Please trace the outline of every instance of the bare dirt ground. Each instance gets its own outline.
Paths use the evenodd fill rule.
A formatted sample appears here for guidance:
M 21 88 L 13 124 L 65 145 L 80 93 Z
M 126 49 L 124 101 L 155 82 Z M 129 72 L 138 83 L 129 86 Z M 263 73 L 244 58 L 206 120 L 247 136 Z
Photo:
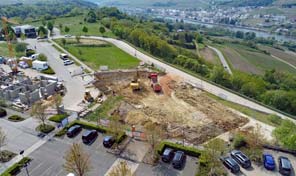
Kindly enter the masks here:
M 108 43 L 100 40 L 90 39 L 80 39 L 80 44 L 91 45 L 97 45 L 106 44 Z M 68 39 L 67 38 L 67 42 L 71 43 L 75 43 L 78 41 L 75 39 L 70 39 L 72 38 Z
M 173 75 L 166 75 L 159 78 L 159 82 L 162 87 L 162 93 L 158 94 L 154 92 L 150 86 L 150 80 L 141 80 L 142 91 L 137 92 L 133 92 L 128 85 L 128 83 L 115 84 L 114 88 L 117 94 L 121 95 L 125 98 L 116 109 L 124 122 L 130 125 L 136 125 L 137 129 L 142 128 L 148 123 L 152 122 L 162 127 L 167 133 L 167 137 L 171 139 L 181 139 L 185 138 L 185 141 L 194 144 L 201 144 L 208 140 L 228 131 L 244 125 L 248 122 L 248 119 L 233 112 L 223 105 L 208 97 L 205 93 L 200 90 L 196 89 L 185 83 L 179 78 Z

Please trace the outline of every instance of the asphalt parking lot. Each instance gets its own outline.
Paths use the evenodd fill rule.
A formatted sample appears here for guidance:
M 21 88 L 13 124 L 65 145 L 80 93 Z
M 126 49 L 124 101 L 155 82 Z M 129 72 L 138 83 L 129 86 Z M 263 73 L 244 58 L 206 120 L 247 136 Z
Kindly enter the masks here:
M 276 170 L 272 171 L 266 170 L 263 165 L 258 166 L 252 163 L 252 168 L 247 170 L 241 167 L 241 173 L 237 174 L 233 174 L 230 172 L 229 171 L 229 175 L 234 176 L 234 175 L 239 176 L 281 176 L 280 172 L 279 174 L 279 170 L 278 157 L 280 156 L 284 156 L 289 158 L 294 169 L 292 174 L 291 175 L 291 176 L 295 176 L 296 161 L 296 157 L 290 154 L 285 153 L 281 152 L 277 152 L 272 150 L 265 150 L 264 152 L 272 154 L 276 162 Z
M 65 153 L 74 142 L 78 143 L 82 143 L 81 137 L 85 129 L 80 134 L 73 138 L 64 137 L 62 138 L 54 138 L 48 142 L 32 153 L 29 157 L 34 160 L 29 164 L 28 168 L 30 176 L 64 176 L 68 174 L 63 167 L 64 162 L 64 158 Z M 117 158 L 113 155 L 106 152 L 106 149 L 102 146 L 103 135 L 99 133 L 99 135 L 95 142 L 90 145 L 83 144 L 84 149 L 91 155 L 91 161 L 92 171 L 87 175 L 92 176 L 103 176 L 111 166 Z M 27 176 L 24 168 L 22 171 L 18 176 Z
M 137 169 L 135 173 L 135 175 L 144 176 L 194 176 L 196 172 L 197 166 L 197 158 L 196 158 L 188 156 L 186 157 L 186 161 L 184 166 L 185 167 L 180 170 L 174 169 L 171 164 L 172 163 L 165 163 L 161 161 L 160 162 L 157 166 L 153 166 L 145 164 L 140 164 Z

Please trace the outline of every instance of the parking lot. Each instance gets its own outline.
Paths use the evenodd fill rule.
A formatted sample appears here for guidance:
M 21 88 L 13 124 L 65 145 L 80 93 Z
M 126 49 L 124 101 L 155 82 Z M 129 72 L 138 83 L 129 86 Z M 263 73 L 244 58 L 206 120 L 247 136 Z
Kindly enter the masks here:
M 171 164 L 172 163 L 165 163 L 161 161 L 160 162 L 157 166 L 153 166 L 145 164 L 140 164 L 138 168 L 135 173 L 135 175 L 144 176 L 194 176 L 196 172 L 197 166 L 196 162 L 197 163 L 198 162 L 197 158 L 196 158 L 188 156 L 186 157 L 186 161 L 184 166 L 185 167 L 180 170 L 174 169 Z
M 291 176 L 295 176 L 296 160 L 295 156 L 281 152 L 278 152 L 270 150 L 265 150 L 264 152 L 271 154 L 272 154 L 275 160 L 276 164 L 276 170 L 272 171 L 266 170 L 263 165 L 258 166 L 252 163 L 252 168 L 251 168 L 247 170 L 241 167 L 241 173 L 237 174 L 233 174 L 230 172 L 229 171 L 229 175 L 244 176 L 242 175 L 249 176 L 280 176 L 279 170 L 278 168 L 279 166 L 278 161 L 278 157 L 280 156 L 284 156 L 289 158 L 294 169 L 291 175 Z
M 33 159 L 33 160 L 28 167 L 30 176 L 64 176 L 68 173 L 63 169 L 65 151 L 66 152 L 70 147 L 73 142 L 79 143 L 83 143 L 81 139 L 82 135 L 85 130 L 83 130 L 80 134 L 73 138 L 64 137 L 62 138 L 54 138 L 48 142 L 32 153 L 29 157 Z M 90 154 L 92 170 L 88 175 L 93 176 L 103 176 L 111 166 L 117 158 L 114 155 L 107 153 L 105 148 L 102 146 L 103 136 L 100 132 L 98 137 L 93 144 L 89 145 L 83 144 L 84 149 Z M 24 168 L 19 175 L 22 176 L 27 176 Z

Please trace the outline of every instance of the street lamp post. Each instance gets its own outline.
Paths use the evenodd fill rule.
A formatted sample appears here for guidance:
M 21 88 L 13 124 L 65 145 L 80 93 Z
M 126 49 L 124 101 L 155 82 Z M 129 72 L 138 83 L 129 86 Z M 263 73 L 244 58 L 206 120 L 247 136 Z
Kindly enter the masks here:
M 25 167 L 27 176 L 31 176 L 29 174 L 28 167 L 28 163 L 25 163 L 24 166 Z M 21 152 L 20 150 L 20 156 L 21 154 L 24 160 L 24 150 L 22 150 Z

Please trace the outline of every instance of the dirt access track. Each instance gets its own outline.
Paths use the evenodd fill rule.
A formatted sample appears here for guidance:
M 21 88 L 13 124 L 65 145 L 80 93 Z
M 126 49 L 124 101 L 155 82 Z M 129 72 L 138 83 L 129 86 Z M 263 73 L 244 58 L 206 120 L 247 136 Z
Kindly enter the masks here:
M 129 125 L 135 125 L 137 129 L 142 129 L 148 123 L 152 122 L 162 127 L 167 133 L 167 138 L 179 140 L 185 138 L 185 141 L 194 144 L 200 144 L 223 133 L 237 128 L 242 126 L 248 122 L 248 119 L 236 114 L 228 108 L 208 96 L 204 92 L 189 85 L 183 82 L 183 80 L 174 75 L 165 75 L 159 77 L 159 82 L 162 87 L 162 93 L 155 93 L 150 86 L 150 79 L 142 77 L 140 81 L 142 89 L 134 93 L 129 86 L 129 81 L 114 82 L 114 78 L 109 81 L 104 78 L 104 84 L 114 90 L 116 94 L 124 97 L 122 102 L 109 113 L 118 112 L 122 120 Z

